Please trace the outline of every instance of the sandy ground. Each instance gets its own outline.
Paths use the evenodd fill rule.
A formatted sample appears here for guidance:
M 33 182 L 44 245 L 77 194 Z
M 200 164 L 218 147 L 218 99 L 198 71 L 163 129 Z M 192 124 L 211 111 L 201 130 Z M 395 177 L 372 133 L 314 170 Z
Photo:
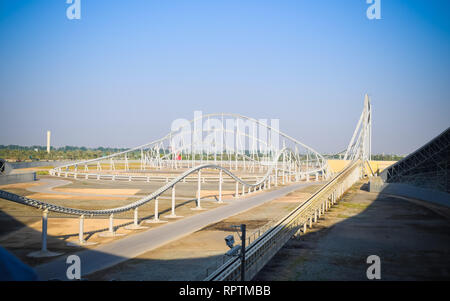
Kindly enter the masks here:
M 360 189 L 361 183 L 353 188 L 337 206 L 331 208 L 309 232 L 297 239 L 291 239 L 260 272 L 254 279 L 266 281 L 281 280 L 367 280 L 366 271 L 369 266 L 366 262 L 368 255 L 378 255 L 381 261 L 381 280 L 450 280 L 450 230 L 449 209 L 431 207 L 425 202 L 411 202 L 401 198 L 371 193 Z
M 59 205 L 84 209 L 91 209 L 112 208 L 128 204 L 136 200 L 136 198 L 95 196 L 95 194 L 127 194 L 144 196 L 154 191 L 155 187 L 160 187 L 161 183 L 119 183 L 88 181 L 75 181 L 71 184 L 54 190 L 64 191 L 71 193 L 81 193 L 92 194 L 87 196 L 60 194 L 41 193 L 29 192 L 27 188 L 45 184 L 46 177 L 42 177 L 42 181 L 36 182 L 4 185 L 0 188 L 17 194 Z M 52 258 L 34 259 L 29 258 L 25 255 L 40 248 L 41 242 L 41 221 L 42 211 L 37 209 L 0 199 L 0 245 L 11 251 L 22 260 L 31 265 L 35 265 L 50 261 Z M 48 250 L 67 253 L 79 249 L 75 247 L 70 247 L 65 244 L 70 241 L 76 241 L 78 237 L 79 222 L 78 218 L 56 213 L 50 211 L 48 222 Z M 196 193 L 197 183 L 180 183 L 177 187 L 176 213 L 181 216 L 187 217 L 201 212 L 190 210 L 196 206 Z M 108 217 L 89 218 L 85 217 L 85 240 L 102 244 L 122 237 L 110 238 L 104 238 L 97 236 L 101 232 L 106 231 L 109 224 Z M 204 184 L 201 194 L 202 207 L 207 210 L 221 205 L 217 204 L 218 189 L 205 189 L 209 188 L 217 188 L 217 184 Z M 132 222 L 133 213 L 132 211 L 115 215 L 114 224 L 117 228 L 117 232 L 132 235 L 143 230 L 131 231 L 123 228 Z M 171 212 L 171 192 L 170 190 L 159 199 L 158 210 L 159 217 L 164 220 Z M 153 201 L 139 208 L 139 220 L 152 219 L 154 215 L 154 203 Z M 223 189 L 223 198 L 229 197 L 234 193 L 234 189 Z M 144 224 L 151 229 L 162 224 Z M 234 185 L 222 185 L 226 188 L 234 187 Z
M 11 173 L 14 174 L 24 173 L 33 172 L 43 171 L 47 171 L 53 168 L 53 166 L 43 166 L 39 167 L 33 167 L 27 168 L 13 169 Z
M 313 185 L 294 192 L 286 196 L 269 202 L 208 226 L 196 232 L 149 252 L 105 270 L 91 274 L 87 278 L 91 280 L 203 280 L 209 272 L 213 271 L 217 266 L 223 262 L 223 255 L 228 249 L 224 242 L 224 237 L 231 234 L 236 235 L 230 226 L 245 223 L 249 234 L 264 226 L 275 222 L 309 197 L 321 185 Z M 237 235 L 234 240 L 238 241 Z
M 141 190 L 139 189 L 110 189 L 94 188 L 88 189 L 90 188 L 54 188 L 53 190 L 57 192 L 58 191 L 62 192 L 77 193 L 98 194 L 103 194 L 122 195 L 133 195 L 139 192 Z
M 110 200 L 122 200 L 125 198 L 121 197 L 113 197 L 91 196 L 75 196 L 63 194 L 52 194 L 40 193 L 37 193 L 26 196 L 29 198 L 43 201 L 60 200 L 78 200 L 89 201 Z
M 0 189 L 5 190 L 17 188 L 25 189 L 29 187 L 38 186 L 42 185 L 42 183 L 38 182 L 27 182 L 25 183 L 17 183 L 4 185 L 0 185 Z
M 31 245 L 40 245 L 41 240 L 39 236 L 33 234 L 41 229 L 41 221 L 31 223 L 29 226 L 3 236 L 1 238 L 0 242 L 5 243 L 5 245 L 11 248 L 25 248 Z M 78 218 L 52 218 L 48 220 L 48 235 L 54 238 L 59 238 L 65 241 L 75 241 L 78 237 Z M 108 228 L 109 223 L 109 219 L 92 219 L 86 218 L 84 224 L 85 233 L 94 232 L 99 232 Z M 117 219 L 113 221 L 115 227 L 124 224 L 130 223 L 132 219 Z M 96 236 L 88 241 L 95 242 L 99 242 L 104 243 L 113 239 L 109 238 L 100 239 L 100 238 Z M 129 233 L 122 228 L 118 228 L 117 233 Z

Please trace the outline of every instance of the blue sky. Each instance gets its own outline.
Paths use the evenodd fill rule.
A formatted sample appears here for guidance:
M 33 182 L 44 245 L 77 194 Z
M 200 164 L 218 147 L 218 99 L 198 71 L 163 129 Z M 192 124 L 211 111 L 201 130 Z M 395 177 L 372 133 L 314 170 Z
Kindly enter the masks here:
M 81 0 L 81 20 L 67 20 L 65 0 L 0 0 L 0 110 L 2 114 L 0 144 L 45 145 L 46 130 L 52 130 L 53 145 L 106 146 L 131 147 L 157 139 L 168 132 L 172 121 L 177 118 L 192 119 L 195 109 L 207 113 L 226 112 L 243 114 L 255 118 L 279 118 L 281 130 L 322 152 L 341 151 L 349 142 L 363 105 L 364 92 L 371 96 L 373 108 L 373 153 L 409 153 L 450 126 L 450 1 L 381 0 L 381 20 L 369 20 L 366 16 L 366 0 L 222 1 Z

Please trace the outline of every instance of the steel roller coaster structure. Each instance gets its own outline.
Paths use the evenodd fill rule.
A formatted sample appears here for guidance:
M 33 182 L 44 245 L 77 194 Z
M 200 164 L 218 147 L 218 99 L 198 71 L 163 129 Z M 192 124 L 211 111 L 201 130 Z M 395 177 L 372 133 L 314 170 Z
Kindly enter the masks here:
M 138 207 L 153 201 L 155 202 L 155 213 L 153 221 L 158 223 L 158 197 L 168 190 L 172 189 L 172 216 L 176 217 L 175 210 L 175 186 L 181 182 L 194 181 L 198 182 L 196 208 L 201 211 L 201 184 L 207 181 L 217 183 L 219 190 L 218 202 L 222 202 L 222 184 L 227 180 L 235 183 L 235 197 L 260 190 L 269 189 L 273 186 L 298 181 L 309 181 L 310 178 L 328 180 L 333 176 L 325 158 L 312 148 L 282 132 L 276 126 L 268 125 L 266 120 L 258 120 L 238 114 L 221 113 L 197 116 L 192 120 L 172 123 L 172 131 L 161 139 L 117 153 L 98 158 L 60 166 L 50 170 L 50 175 L 60 177 L 90 180 L 165 182 L 161 187 L 143 198 L 120 207 L 106 209 L 88 210 L 66 207 L 36 200 L 0 190 L 0 198 L 39 209 L 43 211 L 42 226 L 42 249 L 31 256 L 48 256 L 59 255 L 47 250 L 47 216 L 50 211 L 79 217 L 79 245 L 88 244 L 84 239 L 84 216 L 109 216 L 109 235 L 114 236 L 113 220 L 114 214 L 134 210 L 134 222 L 130 229 L 140 229 L 138 218 Z M 354 162 L 358 161 L 362 162 L 362 173 L 364 173 L 364 164 L 370 157 L 371 129 L 371 109 L 369 97 L 366 95 L 362 114 L 344 157 Z M 228 179 L 224 178 L 224 172 Z

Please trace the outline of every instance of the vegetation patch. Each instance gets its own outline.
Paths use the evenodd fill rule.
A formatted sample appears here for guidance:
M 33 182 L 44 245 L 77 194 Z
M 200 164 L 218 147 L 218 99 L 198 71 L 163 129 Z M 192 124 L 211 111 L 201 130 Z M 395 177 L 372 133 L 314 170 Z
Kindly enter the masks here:
M 347 208 L 360 209 L 366 209 L 370 205 L 369 203 L 365 204 L 360 203 L 356 203 L 342 202 L 344 203 L 340 203 L 345 207 Z

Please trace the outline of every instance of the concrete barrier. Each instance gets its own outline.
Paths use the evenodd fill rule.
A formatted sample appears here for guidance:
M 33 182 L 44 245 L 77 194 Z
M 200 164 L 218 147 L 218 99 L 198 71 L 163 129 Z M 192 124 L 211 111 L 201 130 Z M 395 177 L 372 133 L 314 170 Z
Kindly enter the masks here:
M 423 188 L 410 185 L 402 183 L 385 183 L 378 177 L 374 177 L 369 183 L 369 191 L 374 192 L 397 195 L 412 198 L 421 200 L 437 204 L 443 206 L 450 207 L 450 194 L 441 191 Z
M 36 161 L 32 162 L 8 162 L 9 165 L 14 169 L 32 168 L 35 167 L 50 166 L 57 167 L 62 165 L 71 163 L 75 163 L 77 161 Z
M 11 165 L 3 159 L 0 159 L 0 175 L 3 175 L 10 174 L 13 169 Z
M 35 181 L 37 180 L 36 176 L 36 172 L 31 172 L 27 173 L 23 173 L 11 174 L 0 175 L 0 185 L 4 185 L 16 183 L 29 182 Z

